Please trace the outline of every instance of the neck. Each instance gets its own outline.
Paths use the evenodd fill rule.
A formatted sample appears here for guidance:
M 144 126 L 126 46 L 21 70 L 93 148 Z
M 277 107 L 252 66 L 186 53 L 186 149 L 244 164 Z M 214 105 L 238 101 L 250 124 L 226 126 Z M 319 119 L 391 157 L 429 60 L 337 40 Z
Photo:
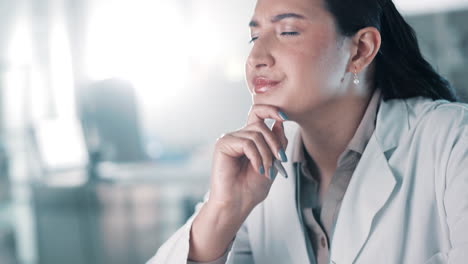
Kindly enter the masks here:
M 320 175 L 332 175 L 336 168 L 339 157 L 344 151 L 354 135 L 365 113 L 367 107 L 372 95 L 371 90 L 367 93 L 362 95 L 347 95 L 339 99 L 336 99 L 332 102 L 328 102 L 320 109 L 315 109 L 313 114 L 309 114 L 302 120 L 298 121 L 301 131 L 301 135 L 306 151 L 305 156 L 309 155 L 314 161 L 320 171 Z

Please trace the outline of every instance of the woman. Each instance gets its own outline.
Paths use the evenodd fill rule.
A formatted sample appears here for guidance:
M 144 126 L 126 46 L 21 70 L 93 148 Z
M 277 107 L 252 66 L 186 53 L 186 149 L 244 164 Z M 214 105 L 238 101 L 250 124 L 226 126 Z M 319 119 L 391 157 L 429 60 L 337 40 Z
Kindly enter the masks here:
M 210 192 L 190 220 L 163 245 L 149 263 L 339 263 L 465 263 L 468 258 L 468 106 L 458 102 L 447 81 L 437 74 L 422 57 L 413 31 L 400 15 L 391 0 L 258 0 L 253 18 L 250 24 L 253 46 L 246 65 L 246 75 L 253 102 L 245 128 L 226 134 L 217 140 L 213 160 Z M 289 177 L 276 177 L 275 160 L 281 160 Z M 277 120 L 271 130 L 263 123 L 266 118 Z M 296 137 L 285 153 L 291 130 Z

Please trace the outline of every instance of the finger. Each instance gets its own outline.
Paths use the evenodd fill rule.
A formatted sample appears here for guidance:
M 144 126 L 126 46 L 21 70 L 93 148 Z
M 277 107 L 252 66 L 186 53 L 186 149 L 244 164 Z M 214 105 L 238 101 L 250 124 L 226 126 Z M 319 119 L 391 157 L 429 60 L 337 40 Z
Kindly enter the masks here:
M 263 163 L 262 156 L 254 141 L 247 138 L 238 137 L 231 134 L 227 134 L 219 138 L 216 144 L 220 152 L 226 155 L 231 157 L 238 158 L 244 156 L 248 158 L 252 166 L 256 169 L 259 174 L 265 175 L 266 168 Z
M 247 125 L 254 123 L 260 122 L 264 122 L 265 119 L 270 118 L 279 121 L 284 121 L 288 120 L 288 118 L 286 114 L 277 107 L 270 105 L 264 105 L 254 104 L 251 108 L 248 115 Z
M 269 148 L 272 154 L 272 156 L 276 157 L 276 159 L 283 161 L 285 160 L 284 148 L 283 147 L 281 139 L 270 130 L 266 124 L 262 122 L 258 123 L 256 123 L 249 126 L 244 129 L 244 131 L 252 131 L 256 133 L 260 133 L 268 145 Z M 277 122 L 279 121 L 274 121 Z
M 273 167 L 272 172 L 271 179 L 273 182 L 276 177 L 279 171 L 278 170 L 275 165 L 275 163 L 280 162 L 278 161 L 274 161 L 273 164 L 272 169 Z
M 245 138 L 251 140 L 256 144 L 257 148 L 261 154 L 264 167 L 268 173 L 271 166 L 272 168 L 272 164 L 274 160 L 274 155 L 270 146 L 264 136 L 263 132 L 242 130 L 238 132 L 233 135 L 243 138 Z M 267 129 L 270 133 L 272 132 Z M 275 149 L 277 148 L 276 146 Z

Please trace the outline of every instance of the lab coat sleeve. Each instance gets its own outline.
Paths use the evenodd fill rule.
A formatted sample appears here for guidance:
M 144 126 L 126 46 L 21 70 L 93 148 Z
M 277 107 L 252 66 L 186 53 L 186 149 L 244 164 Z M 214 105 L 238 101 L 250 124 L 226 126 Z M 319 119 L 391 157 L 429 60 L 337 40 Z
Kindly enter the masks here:
M 228 257 L 227 264 L 254 264 L 254 261 L 251 248 L 250 242 L 248 236 L 248 232 L 246 223 L 244 223 L 239 230 L 234 241 L 231 252 L 230 252 Z
M 465 124 L 461 134 L 453 146 L 447 167 L 446 182 L 446 187 L 444 201 L 451 245 L 451 248 L 447 255 L 448 263 L 457 264 L 465 263 L 468 259 L 468 124 Z
M 233 243 L 235 239 L 234 237 L 234 239 L 230 244 L 228 248 L 224 254 L 224 255 L 219 258 L 216 260 L 209 262 L 203 262 L 187 261 L 187 264 L 225 264 L 229 253 L 232 247 Z
M 239 231 L 237 232 L 236 236 L 231 243 L 228 249 L 223 256 L 216 260 L 212 262 L 203 262 L 205 263 L 188 261 L 187 264 L 247 264 L 254 264 L 252 253 L 250 245 L 248 238 L 247 227 L 244 222 Z
M 189 246 L 190 232 L 193 221 L 201 209 L 204 204 L 208 200 L 209 192 L 205 196 L 203 202 L 197 204 L 195 208 L 195 213 L 188 219 L 186 223 L 173 234 L 159 249 L 156 253 L 146 264 L 222 264 L 226 263 L 233 264 L 245 264 L 253 263 L 246 227 L 244 223 L 229 246 L 226 252 L 217 260 L 210 262 L 202 262 L 204 263 L 190 261 L 188 260 Z

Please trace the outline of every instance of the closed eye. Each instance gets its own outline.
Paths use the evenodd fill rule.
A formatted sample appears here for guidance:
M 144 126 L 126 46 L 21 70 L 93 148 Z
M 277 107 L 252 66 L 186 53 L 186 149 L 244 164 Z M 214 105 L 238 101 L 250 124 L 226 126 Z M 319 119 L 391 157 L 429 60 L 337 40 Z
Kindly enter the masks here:
M 282 32 L 281 35 L 292 36 L 299 35 L 299 33 L 297 32 Z
M 284 36 L 294 36 L 299 35 L 299 32 L 281 32 L 281 35 Z M 253 43 L 254 41 L 258 39 L 258 37 L 252 37 L 250 41 L 249 42 L 249 43 Z
M 250 41 L 249 42 L 249 43 L 253 43 L 254 41 L 258 39 L 258 37 L 252 37 Z

